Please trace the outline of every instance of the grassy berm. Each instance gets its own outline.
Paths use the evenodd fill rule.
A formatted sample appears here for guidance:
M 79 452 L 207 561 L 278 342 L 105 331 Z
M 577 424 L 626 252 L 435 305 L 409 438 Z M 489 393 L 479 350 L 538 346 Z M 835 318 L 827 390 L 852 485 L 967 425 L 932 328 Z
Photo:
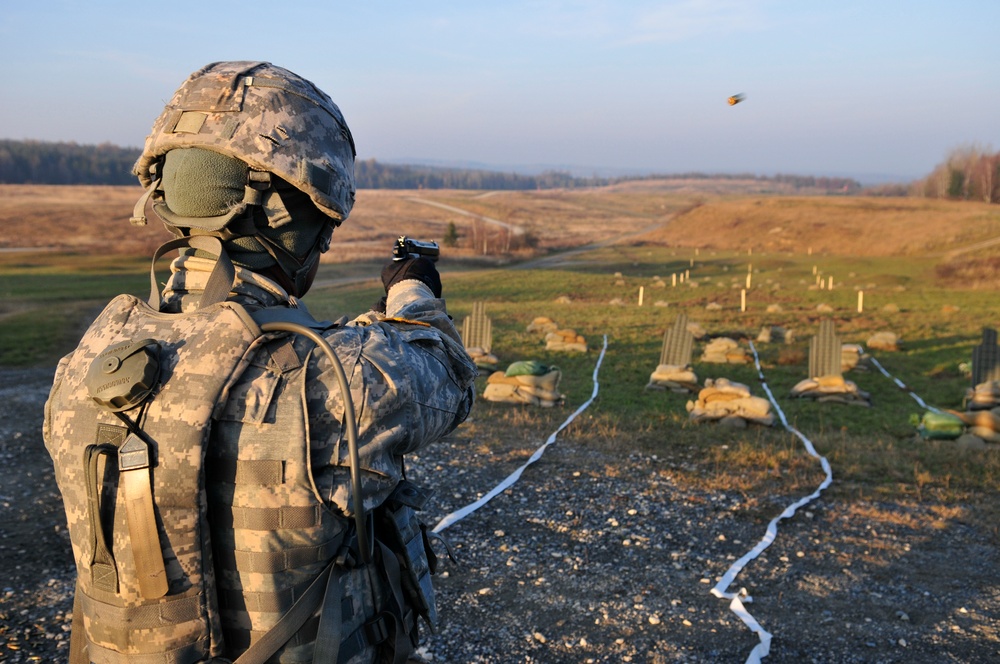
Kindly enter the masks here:
M 334 249 L 306 303 L 319 318 L 361 313 L 379 296 L 378 271 L 395 235 L 441 240 L 450 222 L 459 231 L 458 247 L 444 247 L 440 264 L 450 311 L 459 325 L 477 301 L 485 303 L 500 367 L 527 358 L 560 368 L 565 404 L 546 409 L 478 401 L 468 422 L 408 461 L 408 476 L 435 490 L 427 523 L 480 498 L 528 459 L 595 391 L 597 396 L 508 490 L 445 531 L 459 562 L 444 562 L 436 583 L 442 625 L 423 641 L 419 656 L 433 662 L 740 662 L 759 641 L 711 588 L 767 534 L 767 525 L 791 504 L 816 492 L 826 474 L 799 437 L 781 426 L 737 428 L 691 423 L 685 406 L 694 396 L 645 389 L 660 354 L 663 334 L 681 312 L 706 331 L 691 358 L 698 379 L 725 377 L 748 385 L 758 397 L 770 390 L 788 422 L 830 462 L 833 483 L 779 526 L 772 545 L 742 569 L 729 590 L 747 589 L 747 609 L 773 637 L 767 662 L 988 662 L 1000 660 L 999 453 L 997 446 L 920 439 L 912 420 L 925 412 L 913 395 L 938 408 L 963 409 L 973 349 L 986 326 L 1000 326 L 1000 209 L 977 203 L 781 195 L 731 183 L 667 182 L 572 192 L 360 192 L 355 215 L 335 234 Z M 128 221 L 137 188 L 0 188 L 0 219 L 5 226 L 0 272 L 0 457 L 9 471 L 0 475 L 0 662 L 65 660 L 74 573 L 60 502 L 40 433 L 42 408 L 56 360 L 72 347 L 89 320 L 116 292 L 149 292 L 148 253 L 166 235 L 152 226 L 129 236 Z M 843 342 L 865 345 L 875 332 L 894 332 L 901 341 L 898 351 L 875 350 L 845 377 L 871 395 L 871 408 L 791 399 L 789 389 L 808 375 L 809 339 L 829 317 Z M 527 325 L 541 315 L 586 337 L 587 353 L 550 352 Z M 763 383 L 754 364 L 702 363 L 702 349 L 715 336 L 728 336 L 759 353 Z M 89 226 L 67 211 L 81 193 L 106 205 Z M 760 329 L 777 325 L 793 332 L 791 343 L 758 343 Z M 899 382 L 882 375 L 873 358 Z

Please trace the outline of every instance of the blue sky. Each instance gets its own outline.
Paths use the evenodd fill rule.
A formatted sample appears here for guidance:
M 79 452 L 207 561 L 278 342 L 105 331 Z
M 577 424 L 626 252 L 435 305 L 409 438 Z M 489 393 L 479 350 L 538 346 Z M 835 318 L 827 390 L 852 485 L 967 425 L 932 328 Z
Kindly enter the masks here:
M 534 165 L 632 171 L 784 173 L 906 179 L 924 176 L 954 148 L 971 145 L 1000 150 L 1000 3 L 994 0 L 888 1 L 735 0 L 456 1 L 175 1 L 166 3 L 5 0 L 0 8 L 0 55 L 7 64 L 0 101 L 0 137 L 139 146 L 163 104 L 189 73 L 214 60 L 268 60 L 314 81 L 339 104 L 353 132 L 361 158 L 474 162 L 499 168 Z M 727 96 L 745 92 L 746 101 L 730 108 Z

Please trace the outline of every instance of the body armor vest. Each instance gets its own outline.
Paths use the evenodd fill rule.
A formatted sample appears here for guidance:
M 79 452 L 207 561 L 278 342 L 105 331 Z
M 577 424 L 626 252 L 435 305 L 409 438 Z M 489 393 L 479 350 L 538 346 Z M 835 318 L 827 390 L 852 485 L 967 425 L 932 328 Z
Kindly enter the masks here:
M 73 638 L 84 642 L 86 661 L 111 664 L 130 662 L 175 664 L 235 658 L 270 633 L 297 604 L 308 603 L 295 630 L 270 648 L 279 662 L 312 662 L 318 636 L 337 661 L 370 661 L 377 643 L 392 638 L 396 651 L 410 651 L 416 636 L 415 614 L 404 599 L 392 606 L 393 620 L 370 620 L 402 596 L 399 571 L 386 573 L 406 560 L 376 540 L 374 565 L 354 565 L 347 545 L 353 524 L 326 506 L 312 481 L 305 396 L 306 364 L 286 333 L 265 334 L 239 304 L 224 301 L 188 313 L 166 314 L 127 294 L 113 300 L 87 331 L 76 350 L 61 361 L 46 409 L 45 437 L 64 502 L 78 575 Z

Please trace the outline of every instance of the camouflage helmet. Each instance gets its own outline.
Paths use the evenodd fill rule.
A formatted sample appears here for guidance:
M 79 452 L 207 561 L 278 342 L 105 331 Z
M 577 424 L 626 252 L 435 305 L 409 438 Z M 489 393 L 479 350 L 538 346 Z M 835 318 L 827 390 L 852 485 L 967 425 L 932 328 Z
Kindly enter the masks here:
M 253 189 L 260 189 L 258 173 L 273 173 L 307 194 L 319 209 L 337 226 L 349 215 L 355 198 L 354 162 L 355 150 L 352 136 L 339 109 L 328 96 L 309 81 L 285 69 L 266 62 L 232 61 L 212 63 L 193 73 L 177 91 L 154 123 L 143 150 L 133 169 L 147 193 L 136 207 L 133 223 L 144 223 L 143 207 L 149 196 L 156 198 L 164 154 L 176 148 L 204 148 L 241 160 L 252 168 L 244 204 L 255 204 Z M 236 215 L 226 215 L 227 219 L 217 218 L 218 228 L 202 226 L 201 231 L 218 231 Z

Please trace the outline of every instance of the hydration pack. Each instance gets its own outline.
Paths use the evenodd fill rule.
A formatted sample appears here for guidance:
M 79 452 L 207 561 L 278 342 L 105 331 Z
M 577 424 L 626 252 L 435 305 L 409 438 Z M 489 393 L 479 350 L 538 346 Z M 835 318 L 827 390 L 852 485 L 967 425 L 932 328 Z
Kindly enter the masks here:
M 172 240 L 155 254 L 188 245 L 220 255 L 198 309 L 183 313 L 162 313 L 154 275 L 149 302 L 127 295 L 117 296 L 91 325 L 76 350 L 60 361 L 45 412 L 44 436 L 63 498 L 78 573 L 70 661 L 100 664 L 226 662 L 343 662 L 404 661 L 417 644 L 417 616 L 433 626 L 437 616 L 429 577 L 435 562 L 416 514 L 427 496 L 405 480 L 375 513 L 366 516 L 358 483 L 354 484 L 355 519 L 348 519 L 325 504 L 312 482 L 304 389 L 309 353 L 289 330 L 310 337 L 341 368 L 332 350 L 317 332 L 325 328 L 299 309 L 273 308 L 252 312 L 226 299 L 235 273 L 218 240 L 207 236 Z M 344 391 L 345 421 L 353 417 L 349 392 Z

